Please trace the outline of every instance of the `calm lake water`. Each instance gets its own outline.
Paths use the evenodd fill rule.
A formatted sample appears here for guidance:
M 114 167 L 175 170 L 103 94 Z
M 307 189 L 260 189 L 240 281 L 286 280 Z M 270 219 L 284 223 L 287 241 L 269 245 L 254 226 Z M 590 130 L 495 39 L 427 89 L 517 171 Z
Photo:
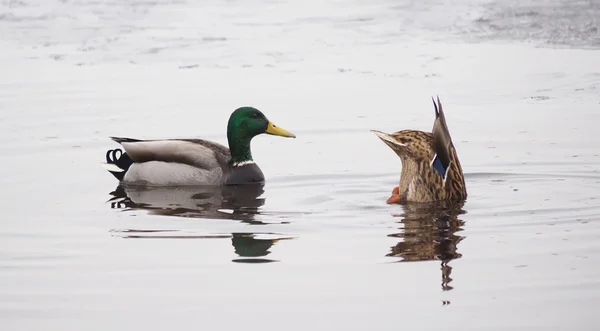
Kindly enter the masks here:
M 24 1 L 0 2 L 0 148 L 2 177 L 0 231 L 0 324 L 3 330 L 159 330 L 179 328 L 289 330 L 455 330 L 596 330 L 595 310 L 600 299 L 600 51 L 600 4 L 596 1 L 303 1 Z M 263 190 L 243 192 L 184 188 L 148 190 L 122 188 L 101 166 L 107 149 L 118 147 L 107 136 L 142 138 L 199 137 L 226 143 L 226 121 L 235 107 L 252 104 L 278 125 L 298 135 L 296 140 L 262 135 L 253 140 L 253 155 L 268 179 Z M 434 116 L 430 96 L 440 95 L 466 177 L 469 198 L 460 211 L 442 213 L 384 204 L 399 177 L 400 159 L 369 130 L 431 129 Z

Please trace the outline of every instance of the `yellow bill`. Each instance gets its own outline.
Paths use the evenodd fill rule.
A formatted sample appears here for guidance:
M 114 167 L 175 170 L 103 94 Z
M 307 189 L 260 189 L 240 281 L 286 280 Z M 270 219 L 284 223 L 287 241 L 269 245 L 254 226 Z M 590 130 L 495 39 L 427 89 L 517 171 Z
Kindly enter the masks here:
M 296 136 L 290 132 L 273 124 L 271 121 L 269 121 L 266 133 L 279 136 L 286 137 L 296 138 Z

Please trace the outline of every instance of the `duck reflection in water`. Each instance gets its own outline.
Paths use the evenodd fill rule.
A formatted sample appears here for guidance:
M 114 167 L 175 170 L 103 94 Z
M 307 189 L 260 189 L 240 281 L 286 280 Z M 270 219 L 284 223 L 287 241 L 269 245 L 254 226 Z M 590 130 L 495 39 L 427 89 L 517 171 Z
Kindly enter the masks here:
M 262 185 L 208 187 L 148 187 L 119 185 L 114 191 L 109 194 L 113 196 L 109 201 L 112 209 L 135 210 L 145 210 L 154 215 L 197 218 L 226 219 L 239 221 L 251 224 L 265 224 L 254 219 L 259 213 L 259 208 L 264 205 L 265 199 L 259 197 L 265 192 Z M 272 233 L 233 233 L 229 235 L 183 234 L 176 230 L 127 230 L 119 232 L 126 238 L 148 239 L 152 238 L 173 239 L 215 239 L 230 238 L 235 252 L 240 258 L 232 260 L 239 263 L 257 263 L 278 262 L 264 257 L 271 253 L 269 249 L 278 241 L 291 238 Z
M 390 234 L 390 236 L 405 239 L 392 247 L 390 252 L 386 256 L 403 258 L 398 262 L 441 260 L 442 283 L 441 287 L 445 291 L 454 289 L 449 285 L 452 280 L 450 276 L 452 269 L 449 262 L 462 256 L 457 250 L 457 245 L 465 238 L 455 234 L 461 230 L 465 223 L 457 217 L 465 213 L 462 209 L 462 204 L 452 206 L 429 203 L 415 203 L 402 205 L 404 213 L 393 216 L 402 218 L 398 223 L 403 224 L 403 232 Z
M 146 210 L 151 214 L 158 215 L 203 218 L 236 220 L 252 224 L 263 224 L 255 219 L 255 215 L 259 214 L 259 208 L 264 205 L 265 199 L 260 197 L 264 192 L 263 185 L 223 186 L 192 186 L 170 187 L 151 187 L 119 185 L 110 195 L 114 196 L 109 200 L 112 208 L 131 210 Z
M 280 240 L 287 239 L 292 239 L 290 238 L 261 238 L 253 233 L 232 233 L 232 244 L 235 250 L 235 253 L 243 258 L 235 259 L 232 262 L 247 263 L 259 263 L 276 262 L 278 261 L 263 258 L 261 258 L 271 253 L 269 250 L 274 244 Z

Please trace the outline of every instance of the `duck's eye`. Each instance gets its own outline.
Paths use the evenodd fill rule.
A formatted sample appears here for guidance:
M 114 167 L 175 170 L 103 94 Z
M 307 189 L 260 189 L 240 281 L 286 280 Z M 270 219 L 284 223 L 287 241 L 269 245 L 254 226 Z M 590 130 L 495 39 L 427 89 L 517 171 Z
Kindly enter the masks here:
M 258 113 L 252 113 L 251 112 L 250 117 L 254 118 L 258 118 Z

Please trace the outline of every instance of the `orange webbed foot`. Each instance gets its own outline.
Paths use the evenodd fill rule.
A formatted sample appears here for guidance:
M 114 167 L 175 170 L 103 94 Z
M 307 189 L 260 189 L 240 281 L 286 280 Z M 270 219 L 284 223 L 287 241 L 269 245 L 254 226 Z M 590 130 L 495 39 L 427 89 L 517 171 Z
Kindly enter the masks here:
M 400 201 L 399 188 L 398 186 L 393 189 L 391 197 L 385 202 L 388 204 L 392 204 L 397 203 Z

